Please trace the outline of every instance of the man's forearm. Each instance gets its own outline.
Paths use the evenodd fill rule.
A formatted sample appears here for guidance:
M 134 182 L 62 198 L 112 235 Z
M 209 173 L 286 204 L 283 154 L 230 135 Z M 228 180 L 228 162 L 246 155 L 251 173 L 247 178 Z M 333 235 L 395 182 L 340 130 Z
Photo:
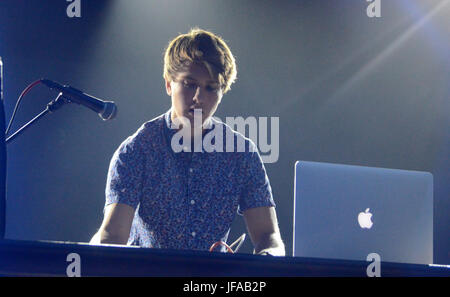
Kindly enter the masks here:
M 260 242 L 256 243 L 254 251 L 255 254 L 269 254 L 275 256 L 285 256 L 285 247 L 283 242 L 279 233 L 273 233 L 265 235 L 261 238 Z
M 118 236 L 114 236 L 108 232 L 104 230 L 100 229 L 92 238 L 89 243 L 93 245 L 104 244 L 115 244 L 124 245 L 127 243 L 127 239 L 121 238 L 116 237 Z

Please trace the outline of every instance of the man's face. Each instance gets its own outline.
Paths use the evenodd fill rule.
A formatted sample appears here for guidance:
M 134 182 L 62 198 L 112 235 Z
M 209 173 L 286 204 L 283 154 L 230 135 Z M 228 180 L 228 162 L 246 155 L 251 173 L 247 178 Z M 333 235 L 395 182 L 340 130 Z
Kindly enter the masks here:
M 215 77 L 211 77 L 207 69 L 203 64 L 193 63 L 185 68 L 183 72 L 178 72 L 173 81 L 166 80 L 166 90 L 168 95 L 171 96 L 172 102 L 172 120 L 181 117 L 187 118 L 190 122 L 192 128 L 194 125 L 194 109 L 202 109 L 202 124 L 211 117 L 213 116 L 220 102 L 223 95 L 217 76 Z

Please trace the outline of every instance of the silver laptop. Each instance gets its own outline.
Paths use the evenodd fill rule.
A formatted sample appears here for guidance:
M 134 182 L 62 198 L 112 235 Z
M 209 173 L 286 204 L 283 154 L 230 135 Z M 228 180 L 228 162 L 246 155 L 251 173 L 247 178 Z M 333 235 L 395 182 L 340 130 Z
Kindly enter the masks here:
M 381 261 L 401 263 L 433 264 L 433 176 L 427 172 L 412 171 L 301 161 L 295 163 L 295 184 L 293 242 L 293 256 L 332 259 L 359 260 L 366 261 L 369 254 L 375 253 L 379 255 Z

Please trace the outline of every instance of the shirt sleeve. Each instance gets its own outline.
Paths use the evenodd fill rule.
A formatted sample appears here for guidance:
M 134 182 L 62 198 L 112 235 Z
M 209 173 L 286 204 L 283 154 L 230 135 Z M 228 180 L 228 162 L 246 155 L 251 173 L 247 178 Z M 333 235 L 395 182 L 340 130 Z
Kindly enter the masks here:
M 250 140 L 249 146 L 250 148 L 249 152 L 245 152 L 244 158 L 242 176 L 245 183 L 244 190 L 240 198 L 238 210 L 238 214 L 242 215 L 245 210 L 258 207 L 275 207 L 276 205 L 273 199 L 272 191 L 268 177 L 262 160 L 255 144 Z
M 114 203 L 122 203 L 130 206 L 136 209 L 140 201 L 142 190 L 142 185 L 145 162 L 144 161 L 144 156 L 140 147 L 138 132 L 135 135 L 128 137 L 119 147 L 115 152 L 110 163 L 108 172 L 105 193 L 106 197 L 105 206 Z

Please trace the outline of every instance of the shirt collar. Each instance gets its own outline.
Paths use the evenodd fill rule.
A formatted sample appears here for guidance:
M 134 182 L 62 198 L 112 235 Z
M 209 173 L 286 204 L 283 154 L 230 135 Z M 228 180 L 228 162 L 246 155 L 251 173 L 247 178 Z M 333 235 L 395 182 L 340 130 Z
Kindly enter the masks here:
M 177 131 L 177 129 L 172 129 L 172 121 L 171 116 L 172 110 L 170 109 L 164 114 L 165 124 L 166 128 L 171 131 L 171 135 L 174 135 Z M 205 134 L 214 128 L 215 125 L 213 119 L 211 118 L 209 118 L 207 123 L 205 124 L 204 129 L 206 132 Z
M 171 151 L 172 151 L 171 146 L 170 147 L 172 138 L 178 131 L 177 129 L 172 129 L 172 121 L 171 117 L 172 109 L 169 109 L 164 115 L 164 123 L 165 121 L 164 133 L 166 137 L 167 143 L 169 146 Z M 205 132 L 202 137 L 203 138 L 204 138 L 206 134 L 213 130 L 216 124 L 215 124 L 213 119 L 211 118 L 210 118 L 204 128 Z

